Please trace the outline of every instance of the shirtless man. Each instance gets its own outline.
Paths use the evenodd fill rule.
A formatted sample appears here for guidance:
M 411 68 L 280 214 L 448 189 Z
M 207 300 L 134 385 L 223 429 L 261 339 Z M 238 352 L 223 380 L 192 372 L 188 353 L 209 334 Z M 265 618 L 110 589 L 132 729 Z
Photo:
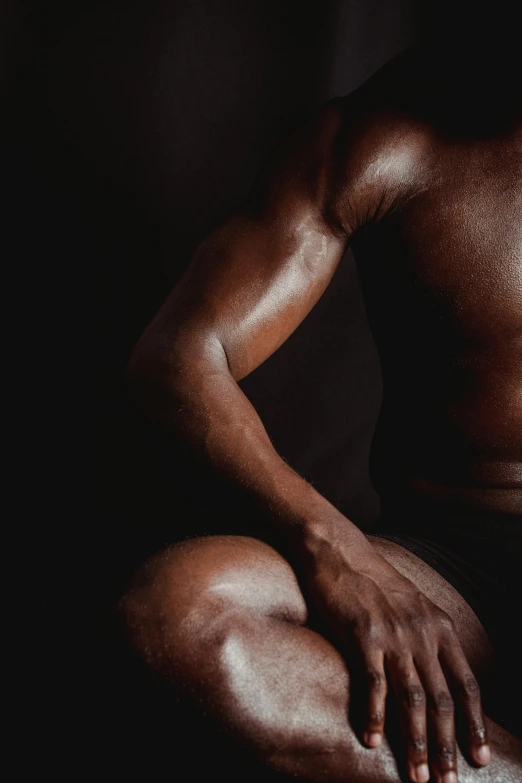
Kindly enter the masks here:
M 451 51 L 444 49 L 448 70 L 417 51 L 401 56 L 352 95 L 328 102 L 281 148 L 241 208 L 201 244 L 192 263 L 138 343 L 128 372 L 135 396 L 151 417 L 186 442 L 224 478 L 251 496 L 263 513 L 271 543 L 246 535 L 201 537 L 174 544 L 145 563 L 120 605 L 134 650 L 174 687 L 189 693 L 208 713 L 268 768 L 315 781 L 397 783 L 401 774 L 388 740 L 387 694 L 399 712 L 406 777 L 417 783 L 522 780 L 521 750 L 508 719 L 497 722 L 519 676 L 507 634 L 513 619 L 505 610 L 516 594 L 522 524 L 522 113 L 507 90 L 481 95 L 464 82 Z M 349 242 L 354 248 L 383 369 L 384 401 L 373 449 L 372 472 L 384 506 L 377 536 L 367 537 L 277 455 L 258 416 L 237 384 L 283 343 L 323 294 Z M 493 671 L 510 674 L 510 691 L 500 690 L 482 713 L 481 690 Z M 353 685 L 365 688 L 360 732 L 347 717 Z M 486 74 L 501 85 L 501 70 Z

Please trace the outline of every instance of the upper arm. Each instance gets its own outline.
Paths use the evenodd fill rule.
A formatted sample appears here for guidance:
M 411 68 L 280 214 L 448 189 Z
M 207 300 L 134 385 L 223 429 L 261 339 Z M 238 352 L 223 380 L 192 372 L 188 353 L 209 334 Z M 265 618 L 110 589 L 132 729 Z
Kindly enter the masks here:
M 164 359 L 176 340 L 193 347 L 197 344 L 222 348 L 231 373 L 236 380 L 246 376 L 267 358 L 287 339 L 316 303 L 331 279 L 347 245 L 351 229 L 335 227 L 330 217 L 333 192 L 335 158 L 333 151 L 343 123 L 344 102 L 338 100 L 327 103 L 308 124 L 286 142 L 263 173 L 245 204 L 200 245 L 186 274 L 176 286 L 141 340 L 141 347 L 159 349 Z

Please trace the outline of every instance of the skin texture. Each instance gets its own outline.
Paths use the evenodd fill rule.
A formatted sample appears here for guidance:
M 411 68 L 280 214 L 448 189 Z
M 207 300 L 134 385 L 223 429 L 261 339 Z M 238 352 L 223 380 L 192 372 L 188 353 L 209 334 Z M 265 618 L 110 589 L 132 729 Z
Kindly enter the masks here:
M 141 657 L 178 689 L 187 689 L 221 725 L 272 769 L 313 780 L 398 781 L 400 774 L 418 782 L 464 780 L 516 780 L 522 773 L 519 742 L 482 714 L 480 687 L 494 667 L 487 635 L 468 605 L 436 572 L 397 545 L 365 536 L 277 456 L 256 413 L 237 385 L 290 335 L 324 292 L 350 240 L 357 254 L 370 319 L 382 361 L 385 398 L 374 445 L 373 474 L 384 498 L 458 499 L 465 507 L 522 515 L 522 114 L 512 100 L 497 104 L 494 118 L 473 95 L 447 95 L 421 55 L 409 54 L 384 69 L 354 95 L 327 103 L 278 152 L 241 209 L 201 244 L 190 267 L 138 343 L 128 371 L 133 395 L 149 416 L 188 444 L 219 473 L 249 494 L 264 514 L 275 548 L 249 537 L 213 537 L 175 545 L 146 563 L 120 603 L 130 642 Z M 388 691 L 394 699 L 402 734 L 399 751 L 392 753 L 384 736 Z M 348 717 L 353 683 L 363 692 L 356 734 Z M 456 725 L 460 720 L 462 754 L 456 748 Z

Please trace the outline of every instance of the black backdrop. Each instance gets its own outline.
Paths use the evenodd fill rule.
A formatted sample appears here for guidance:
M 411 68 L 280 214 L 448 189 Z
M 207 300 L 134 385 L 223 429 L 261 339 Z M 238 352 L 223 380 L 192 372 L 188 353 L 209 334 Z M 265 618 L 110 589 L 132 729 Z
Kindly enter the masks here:
M 42 434 L 43 468 L 52 461 L 54 475 L 72 505 L 87 473 L 93 513 L 97 511 L 94 499 L 105 477 L 103 504 L 107 504 L 107 474 L 118 473 L 118 442 L 113 416 L 125 361 L 134 340 L 188 262 L 197 242 L 239 202 L 276 142 L 296 122 L 325 98 L 349 92 L 412 40 L 412 5 L 404 0 L 305 3 L 250 0 L 183 2 L 83 2 L 74 4 L 50 3 L 28 7 L 16 17 L 11 3 L 8 70 L 11 78 L 13 135 L 3 149 L 12 175 L 7 191 L 19 224 L 10 267 L 23 272 L 24 293 L 30 302 L 46 352 L 38 352 L 47 380 L 30 404 L 39 427 L 52 416 L 53 426 Z M 378 501 L 368 479 L 367 454 L 380 397 L 379 371 L 352 260 L 348 253 L 324 298 L 284 347 L 241 384 L 258 409 L 275 444 L 284 457 L 355 521 L 365 525 L 378 515 Z
M 159 465 L 154 441 L 142 438 L 143 452 L 136 458 L 136 439 L 130 436 L 121 377 L 133 344 L 185 266 L 199 240 L 239 202 L 277 141 L 312 108 L 331 96 L 348 93 L 414 38 L 411 0 L 332 0 L 307 4 L 290 0 L 131 0 L 28 3 L 4 0 L 0 17 L 2 49 L 1 84 L 6 96 L 2 146 L 4 206 L 5 311 L 8 315 L 6 347 L 10 401 L 4 411 L 16 430 L 10 454 L 18 476 L 14 522 L 27 562 L 35 560 L 28 580 L 31 636 L 28 667 L 34 675 L 33 655 L 43 662 L 35 678 L 54 685 L 38 706 L 56 703 L 60 683 L 76 695 L 80 680 L 91 684 L 93 623 L 86 620 L 107 591 L 107 574 L 158 513 L 169 516 L 187 494 L 174 473 L 178 457 L 160 451 L 164 483 L 160 492 L 150 478 Z M 379 514 L 379 503 L 368 476 L 368 452 L 380 401 L 380 373 L 352 258 L 348 252 L 323 299 L 284 346 L 242 383 L 280 453 L 347 515 L 367 529 Z M 80 696 L 68 708 L 73 723 L 84 710 Z

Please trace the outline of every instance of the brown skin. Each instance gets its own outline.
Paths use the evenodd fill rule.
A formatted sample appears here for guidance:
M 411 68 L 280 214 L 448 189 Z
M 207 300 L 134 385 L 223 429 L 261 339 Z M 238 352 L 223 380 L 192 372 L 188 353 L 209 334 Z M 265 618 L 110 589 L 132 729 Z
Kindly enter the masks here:
M 149 415 L 184 439 L 222 475 L 249 491 L 266 513 L 267 526 L 279 539 L 286 559 L 254 539 L 213 538 L 175 546 L 148 563 L 121 604 L 137 652 L 179 687 L 188 682 L 211 713 L 274 768 L 315 780 L 398 781 L 398 772 L 384 736 L 386 690 L 390 689 L 399 703 L 408 777 L 420 783 L 428 780 L 428 764 L 436 783 L 455 783 L 458 763 L 454 709 L 465 719 L 465 758 L 459 762 L 459 780 L 515 780 L 522 770 L 519 747 L 513 737 L 483 717 L 478 681 L 489 664 L 484 630 L 464 600 L 430 568 L 398 546 L 365 536 L 277 455 L 257 414 L 236 383 L 272 354 L 301 322 L 325 290 L 351 238 L 358 254 L 370 319 L 382 359 L 385 399 L 374 450 L 375 479 L 384 494 L 456 498 L 473 507 L 522 514 L 522 114 L 513 111 L 494 127 L 468 124 L 458 113 L 424 98 L 420 64 L 409 55 L 379 74 L 353 96 L 329 102 L 279 152 L 245 204 L 201 245 L 190 267 L 137 345 L 130 367 L 131 388 Z M 366 751 L 356 740 L 346 718 L 349 674 L 345 661 L 368 688 L 362 737 Z M 329 641 L 304 626 L 308 613 L 295 573 L 309 602 L 324 624 Z M 489 731 L 494 753 L 490 766 Z

